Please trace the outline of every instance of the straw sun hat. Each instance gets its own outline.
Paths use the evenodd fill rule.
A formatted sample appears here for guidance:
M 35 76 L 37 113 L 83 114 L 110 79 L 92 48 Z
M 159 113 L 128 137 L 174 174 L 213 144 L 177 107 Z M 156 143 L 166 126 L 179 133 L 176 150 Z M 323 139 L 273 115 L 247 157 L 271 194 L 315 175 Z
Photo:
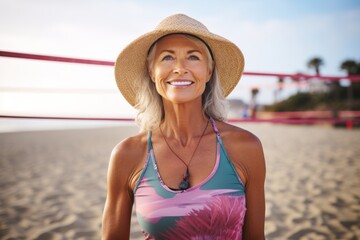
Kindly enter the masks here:
M 149 49 L 157 40 L 166 35 L 177 33 L 183 33 L 193 35 L 199 38 L 205 42 L 211 50 L 214 60 L 224 97 L 229 95 L 239 81 L 244 68 L 244 58 L 242 53 L 236 45 L 228 40 L 222 37 L 212 33 L 200 22 L 183 14 L 177 14 L 165 18 L 154 30 L 143 35 L 134 40 L 126 47 L 122 50 L 117 59 L 115 65 L 115 76 L 117 85 L 123 96 L 132 106 L 136 105 L 137 86 L 143 79 L 148 78 L 148 72 L 146 64 L 146 60 Z

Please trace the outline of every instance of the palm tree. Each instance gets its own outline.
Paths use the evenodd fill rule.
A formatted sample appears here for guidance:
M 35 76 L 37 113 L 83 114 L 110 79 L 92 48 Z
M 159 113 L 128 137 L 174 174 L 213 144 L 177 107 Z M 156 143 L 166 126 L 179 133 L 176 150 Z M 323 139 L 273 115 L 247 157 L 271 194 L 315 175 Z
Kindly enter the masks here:
M 276 102 L 280 100 L 280 95 L 283 88 L 284 78 L 280 77 L 278 77 L 278 87 L 279 88 L 275 89 Z
M 316 74 L 316 75 L 320 75 L 320 66 L 324 65 L 324 61 L 319 57 L 313 57 L 315 58 L 310 59 L 307 64 L 308 68 L 313 68 L 315 70 Z
M 299 93 L 301 88 L 300 84 L 305 80 L 306 80 L 302 75 L 304 74 L 301 72 L 297 72 L 294 77 L 291 77 L 291 79 L 295 84 L 296 82 L 297 88 L 297 93 Z
M 257 96 L 259 92 L 259 88 L 255 87 L 251 89 L 251 102 L 250 106 L 251 110 L 251 116 L 252 118 L 256 118 L 256 113 L 257 107 L 256 96 Z
M 284 80 L 284 78 L 283 77 L 279 77 L 278 80 L 278 86 L 280 92 L 283 88 Z
M 254 102 L 255 102 L 256 96 L 258 95 L 259 91 L 260 90 L 256 87 L 255 87 L 251 89 L 251 97 Z
M 353 75 L 360 74 L 359 72 L 360 70 L 359 65 L 360 64 L 353 60 L 345 60 L 345 61 L 341 63 L 340 68 L 341 69 L 346 71 L 348 75 Z
M 360 62 L 357 62 L 353 60 L 346 60 L 342 62 L 340 66 L 340 69 L 345 70 L 349 76 L 352 75 L 356 75 L 360 74 Z M 347 93 L 348 109 L 350 109 L 350 111 L 353 107 L 353 103 L 354 95 L 357 96 L 360 92 L 360 83 L 352 82 L 350 86 L 347 89 Z

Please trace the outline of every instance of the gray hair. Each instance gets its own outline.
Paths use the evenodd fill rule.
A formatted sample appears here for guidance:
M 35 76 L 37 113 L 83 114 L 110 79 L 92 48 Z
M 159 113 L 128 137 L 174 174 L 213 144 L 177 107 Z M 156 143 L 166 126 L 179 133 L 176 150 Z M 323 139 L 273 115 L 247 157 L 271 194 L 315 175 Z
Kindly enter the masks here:
M 143 78 L 138 88 L 137 99 L 137 103 L 135 107 L 138 111 L 138 113 L 135 120 L 142 131 L 152 130 L 159 127 L 165 116 L 163 104 L 161 96 L 157 93 L 156 87 L 149 75 L 144 80 Z M 205 90 L 202 96 L 203 113 L 207 116 L 220 121 L 224 121 L 226 118 L 228 105 L 225 98 L 222 93 L 215 65 L 213 63 L 211 52 L 205 43 L 200 39 L 194 36 L 186 34 L 181 34 L 192 40 L 199 46 L 205 49 L 208 57 L 208 67 L 213 70 L 212 75 L 206 86 Z M 153 69 L 153 62 L 158 40 L 156 41 L 150 49 L 147 59 L 146 58 L 148 70 Z

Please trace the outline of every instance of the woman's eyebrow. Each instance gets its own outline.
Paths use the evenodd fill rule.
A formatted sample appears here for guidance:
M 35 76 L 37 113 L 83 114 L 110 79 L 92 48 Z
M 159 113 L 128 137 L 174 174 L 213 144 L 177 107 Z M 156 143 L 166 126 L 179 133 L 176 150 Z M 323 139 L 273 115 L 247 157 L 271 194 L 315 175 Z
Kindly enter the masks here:
M 163 50 L 159 53 L 161 54 L 165 52 L 173 54 L 175 54 L 175 51 L 171 50 Z
M 163 49 L 160 53 L 160 54 L 164 53 L 168 53 L 175 54 L 175 51 L 174 50 L 170 50 L 165 49 L 164 51 Z M 193 49 L 195 50 L 190 50 L 186 53 L 190 54 L 193 53 L 198 53 L 202 54 L 202 52 L 198 50 L 197 50 Z
M 189 50 L 188 53 L 190 54 L 196 52 L 194 53 L 198 53 L 202 54 L 202 52 L 198 50 Z

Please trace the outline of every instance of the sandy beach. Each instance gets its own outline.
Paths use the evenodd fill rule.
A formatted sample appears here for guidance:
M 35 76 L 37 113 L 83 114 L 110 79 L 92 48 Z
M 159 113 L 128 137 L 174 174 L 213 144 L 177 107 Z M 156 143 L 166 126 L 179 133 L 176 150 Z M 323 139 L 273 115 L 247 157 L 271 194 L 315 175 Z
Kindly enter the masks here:
M 110 152 L 115 145 L 125 137 L 137 132 L 137 127 L 124 127 L 72 130 L 36 131 L 30 132 L 0 133 L 0 239 L 41 239 L 45 240 L 78 239 L 100 239 L 101 219 L 106 193 L 106 174 Z M 267 165 L 266 194 L 266 239 L 360 239 L 360 130 L 337 129 L 327 126 L 298 126 L 248 123 L 240 125 L 256 134 L 263 142 Z M 131 239 L 143 239 L 135 215 L 132 220 L 132 230 Z

